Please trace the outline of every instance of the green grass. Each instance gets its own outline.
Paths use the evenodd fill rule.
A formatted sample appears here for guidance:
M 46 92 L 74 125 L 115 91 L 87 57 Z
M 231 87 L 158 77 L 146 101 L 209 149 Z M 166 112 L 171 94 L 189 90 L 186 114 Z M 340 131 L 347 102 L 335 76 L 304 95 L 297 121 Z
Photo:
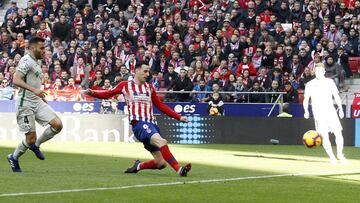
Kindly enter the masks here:
M 123 170 L 132 164 L 133 160 L 137 158 L 145 160 L 150 158 L 149 154 L 144 150 L 141 144 L 135 143 L 80 143 L 50 142 L 45 144 L 41 147 L 45 151 L 46 161 L 36 160 L 32 152 L 28 152 L 20 159 L 23 173 L 16 174 L 11 172 L 5 158 L 7 154 L 12 152 L 16 142 L 1 142 L 0 153 L 3 157 L 0 163 L 0 194 L 77 189 L 129 186 L 143 184 L 184 182 L 186 184 L 108 190 L 88 191 L 65 193 L 20 196 L 12 197 L 0 197 L 0 202 L 358 202 L 360 186 L 360 149 L 349 147 L 345 148 L 345 153 L 352 163 L 345 165 L 330 165 L 323 149 L 307 149 L 302 146 L 244 145 L 169 145 L 178 160 L 183 164 L 187 161 L 192 162 L 193 168 L 188 177 L 184 178 L 180 177 L 169 167 L 163 170 L 142 171 L 137 174 L 124 174 Z M 187 184 L 191 181 L 282 174 L 325 172 L 339 173 L 339 171 L 348 173 L 334 175 L 322 175 L 292 176 L 203 183 Z M 358 169 L 358 174 L 348 172 Z

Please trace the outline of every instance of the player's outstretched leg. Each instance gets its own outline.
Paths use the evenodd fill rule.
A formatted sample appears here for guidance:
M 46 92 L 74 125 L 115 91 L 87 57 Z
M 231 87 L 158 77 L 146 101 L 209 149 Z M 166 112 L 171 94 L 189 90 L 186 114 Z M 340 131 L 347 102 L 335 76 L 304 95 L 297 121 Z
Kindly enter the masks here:
M 330 163 L 332 164 L 336 164 L 337 160 L 334 154 L 332 149 L 330 140 L 329 139 L 329 133 L 327 132 L 322 132 L 321 134 L 323 143 L 323 147 L 328 155 L 330 159 Z
M 341 131 L 338 131 L 333 134 L 335 134 L 335 138 L 337 149 L 337 158 L 338 158 L 340 162 L 345 163 L 347 163 L 348 162 L 343 153 L 344 139 Z
M 133 166 L 129 168 L 124 172 L 126 173 L 136 173 L 141 170 L 151 169 L 150 170 L 158 169 L 160 170 L 166 167 L 166 162 L 159 151 L 154 151 L 156 152 L 151 152 L 154 158 L 154 159 L 143 162 L 141 162 L 138 160 L 135 161 Z
M 190 170 L 191 168 L 191 164 L 187 164 L 186 166 L 182 167 L 181 168 L 177 161 L 174 157 L 170 151 L 166 140 L 161 137 L 160 134 L 154 134 L 151 138 L 150 143 L 153 145 L 157 146 L 160 150 L 160 152 L 164 160 L 181 176 L 187 176 L 187 174 Z
M 30 145 L 29 149 L 34 152 L 34 153 L 38 159 L 42 160 L 46 159 L 45 158 L 43 154 L 40 150 L 40 145 L 45 142 L 51 139 L 57 134 L 61 131 L 62 127 L 62 123 L 60 119 L 57 117 L 50 121 L 50 125 L 36 141 L 34 144 Z
M 141 162 L 139 161 L 141 160 L 135 160 L 134 164 L 132 164 L 134 165 L 128 168 L 123 172 L 127 173 L 136 173 L 140 170 L 138 168 Z

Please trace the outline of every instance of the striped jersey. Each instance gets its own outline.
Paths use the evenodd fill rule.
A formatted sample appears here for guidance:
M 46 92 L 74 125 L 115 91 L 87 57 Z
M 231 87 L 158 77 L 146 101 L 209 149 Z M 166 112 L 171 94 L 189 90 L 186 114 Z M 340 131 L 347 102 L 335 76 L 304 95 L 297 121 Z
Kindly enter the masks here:
M 154 88 L 150 83 L 145 83 L 140 85 L 136 84 L 133 80 L 129 81 L 124 81 L 119 83 L 114 89 L 108 90 L 94 91 L 93 96 L 98 98 L 105 99 L 111 98 L 115 95 L 119 94 L 123 94 L 126 102 L 129 114 L 129 121 L 141 121 L 155 123 L 155 118 L 153 112 L 153 105 L 161 111 L 171 117 L 179 120 L 181 116 L 174 111 L 162 102 L 157 96 Z

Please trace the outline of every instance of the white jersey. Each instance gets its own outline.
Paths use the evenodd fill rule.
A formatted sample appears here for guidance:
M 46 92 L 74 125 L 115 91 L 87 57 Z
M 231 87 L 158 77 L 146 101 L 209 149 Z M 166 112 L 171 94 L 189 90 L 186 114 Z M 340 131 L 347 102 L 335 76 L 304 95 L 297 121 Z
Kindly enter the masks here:
M 24 81 L 29 85 L 37 89 L 41 89 L 42 78 L 43 76 L 41 68 L 41 63 L 32 57 L 32 56 L 28 54 L 21 58 L 21 59 L 16 69 L 16 71 L 21 72 L 24 76 Z M 29 106 L 35 107 L 38 103 L 42 101 L 40 97 L 36 96 L 33 92 L 26 90 L 22 88 L 19 88 L 19 98 L 17 101 L 17 105 L 21 107 L 24 106 Z
M 314 117 L 316 125 L 317 131 L 322 131 L 333 132 L 337 130 L 341 130 L 342 129 L 337 112 L 334 106 L 333 97 L 334 94 L 338 94 L 339 92 L 333 80 L 328 78 L 320 79 L 315 78 L 307 83 L 305 89 L 305 95 L 310 97 L 311 101 L 312 110 Z

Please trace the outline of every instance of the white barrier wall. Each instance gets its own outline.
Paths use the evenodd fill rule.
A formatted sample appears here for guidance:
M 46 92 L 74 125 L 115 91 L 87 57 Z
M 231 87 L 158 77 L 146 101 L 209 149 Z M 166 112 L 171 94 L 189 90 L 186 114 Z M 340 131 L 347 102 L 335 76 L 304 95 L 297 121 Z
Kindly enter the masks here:
M 112 142 L 134 142 L 131 130 L 129 124 L 127 115 L 101 114 L 62 114 L 58 113 L 63 123 L 63 130 L 52 139 L 59 141 L 75 141 Z M 0 141 L 20 140 L 24 138 L 24 134 L 19 132 L 16 120 L 16 113 L 0 113 Z M 37 133 L 39 137 L 44 130 L 45 127 L 37 125 Z

